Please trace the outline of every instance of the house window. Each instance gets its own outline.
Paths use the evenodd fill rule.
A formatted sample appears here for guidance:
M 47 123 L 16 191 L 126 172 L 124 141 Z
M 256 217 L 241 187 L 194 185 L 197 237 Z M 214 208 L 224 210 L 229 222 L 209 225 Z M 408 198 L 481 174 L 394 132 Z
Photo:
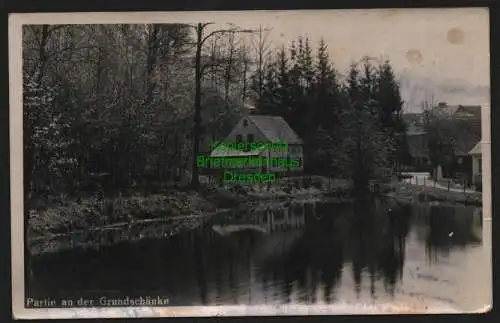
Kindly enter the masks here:
M 482 158 L 478 158 L 478 173 L 481 174 L 482 174 Z
M 241 134 L 237 134 L 236 137 L 236 141 L 237 143 L 242 142 L 242 135 Z
M 243 122 L 243 126 L 246 127 L 248 126 L 248 120 L 244 119 Z
M 247 135 L 247 139 L 246 143 L 252 143 L 254 140 L 254 136 L 253 134 L 249 134 Z M 244 150 L 245 151 L 250 151 L 251 145 L 246 144 Z

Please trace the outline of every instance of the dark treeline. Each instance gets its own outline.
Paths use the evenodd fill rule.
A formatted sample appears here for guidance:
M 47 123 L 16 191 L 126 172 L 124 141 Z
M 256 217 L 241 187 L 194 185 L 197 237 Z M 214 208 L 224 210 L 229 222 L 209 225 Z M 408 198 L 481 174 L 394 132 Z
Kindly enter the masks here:
M 126 188 L 182 179 L 191 172 L 193 153 L 193 122 L 195 94 L 195 35 L 193 26 L 175 24 L 151 25 L 27 25 L 23 30 L 23 83 L 25 196 L 30 199 L 49 194 L 80 195 L 84 192 L 95 192 L 95 183 L 100 183 L 111 194 Z M 305 164 L 307 171 L 352 178 L 361 183 L 378 176 L 382 169 L 396 170 L 404 155 L 404 126 L 401 120 L 401 97 L 389 62 L 374 65 L 368 58 L 353 66 L 344 80 L 333 68 L 325 44 L 321 42 L 314 54 L 307 39 L 299 39 L 286 49 L 272 50 L 263 30 L 255 30 L 247 39 L 229 30 L 207 38 L 203 47 L 201 77 L 201 130 L 203 138 L 220 139 L 226 135 L 241 115 L 246 102 L 253 101 L 261 114 L 282 115 L 305 141 Z
M 345 78 L 334 69 L 324 42 L 320 40 L 315 55 L 307 38 L 297 38 L 288 49 L 284 48 L 272 54 L 264 68 L 256 71 L 252 84 L 257 97 L 257 108 L 260 114 L 281 115 L 304 140 L 304 164 L 307 172 L 312 173 L 326 174 L 336 177 L 347 177 L 364 186 L 371 179 L 377 179 L 398 170 L 407 160 L 408 156 L 405 134 L 406 129 L 402 119 L 402 101 L 394 73 L 388 61 L 379 61 L 365 57 L 358 63 L 352 65 Z
M 47 194 L 76 194 L 95 191 L 97 182 L 111 193 L 133 186 L 145 185 L 154 181 L 169 181 L 182 177 L 191 166 L 194 100 L 195 96 L 194 50 L 195 46 L 192 26 L 175 24 L 157 25 L 88 25 L 26 26 L 23 30 L 23 38 L 24 156 L 26 197 L 35 197 Z M 202 117 L 204 131 L 218 137 L 225 136 L 239 117 L 238 108 L 242 106 L 244 84 L 247 79 L 248 61 L 243 43 L 236 43 L 235 38 L 222 35 L 208 40 L 203 54 Z

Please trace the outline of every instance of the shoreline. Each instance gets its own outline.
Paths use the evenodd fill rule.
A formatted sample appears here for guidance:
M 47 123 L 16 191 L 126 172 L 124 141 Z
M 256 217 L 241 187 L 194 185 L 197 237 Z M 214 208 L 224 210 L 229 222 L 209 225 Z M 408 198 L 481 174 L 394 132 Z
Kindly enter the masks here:
M 171 230 L 170 235 L 176 234 L 178 225 L 182 229 L 197 226 L 205 220 L 229 211 L 242 204 L 250 206 L 268 202 L 284 202 L 298 200 L 315 202 L 323 200 L 333 203 L 350 203 L 353 199 L 348 188 L 344 185 L 329 185 L 328 189 L 316 187 L 286 189 L 282 186 L 262 191 L 251 191 L 250 189 L 236 188 L 231 189 L 225 188 L 203 193 L 192 191 L 169 190 L 163 193 L 151 194 L 146 196 L 134 195 L 127 198 L 119 197 L 100 200 L 87 199 L 79 202 L 69 201 L 54 205 L 47 205 L 45 210 L 30 210 L 30 222 L 27 239 L 30 249 L 35 248 L 39 244 L 78 235 L 89 236 L 108 230 L 120 230 L 127 234 L 142 226 L 157 223 L 161 226 L 176 228 Z M 416 204 L 438 202 L 452 206 L 467 205 L 482 207 L 482 193 L 461 193 L 438 190 L 430 190 L 420 186 L 397 182 L 382 186 L 383 191 L 375 195 L 399 204 Z M 127 240 L 135 240 L 142 237 L 129 236 Z M 45 254 L 42 250 L 33 254 Z
M 479 207 L 482 207 L 482 192 L 464 192 L 450 191 L 443 189 L 426 187 L 405 183 L 393 183 L 389 185 L 389 192 L 385 194 L 387 197 L 400 202 L 412 203 L 431 202 L 440 202 L 452 205 L 467 205 Z

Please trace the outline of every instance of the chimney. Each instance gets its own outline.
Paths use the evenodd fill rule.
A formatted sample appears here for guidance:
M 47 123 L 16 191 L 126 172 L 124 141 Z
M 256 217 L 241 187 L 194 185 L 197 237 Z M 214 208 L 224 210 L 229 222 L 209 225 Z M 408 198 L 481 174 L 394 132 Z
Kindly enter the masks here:
M 243 115 L 248 115 L 252 114 L 255 110 L 256 108 L 252 105 L 248 103 L 244 103 L 243 110 Z

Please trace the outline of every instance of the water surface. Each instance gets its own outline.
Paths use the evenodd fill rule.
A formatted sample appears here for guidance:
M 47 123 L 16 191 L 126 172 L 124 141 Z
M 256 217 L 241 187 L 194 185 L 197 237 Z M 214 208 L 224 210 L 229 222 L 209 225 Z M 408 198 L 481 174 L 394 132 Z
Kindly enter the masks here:
M 261 305 L 293 303 L 314 304 L 336 303 L 369 304 L 380 302 L 397 301 L 406 303 L 437 304 L 467 311 L 479 309 L 490 302 L 489 279 L 491 273 L 488 251 L 484 244 L 481 209 L 475 207 L 431 205 L 397 206 L 379 201 L 358 201 L 354 204 L 318 202 L 279 203 L 239 209 L 193 223 L 188 229 L 177 231 L 173 227 L 187 227 L 174 223 L 154 223 L 127 229 L 106 230 L 98 234 L 100 242 L 113 244 L 95 249 L 58 252 L 32 258 L 28 281 L 27 295 L 37 297 L 86 297 L 95 299 L 101 296 L 163 295 L 170 298 L 170 305 L 221 305 L 244 304 Z M 90 238 L 76 234 L 70 240 L 74 243 Z M 137 241 L 125 241 L 140 237 Z

